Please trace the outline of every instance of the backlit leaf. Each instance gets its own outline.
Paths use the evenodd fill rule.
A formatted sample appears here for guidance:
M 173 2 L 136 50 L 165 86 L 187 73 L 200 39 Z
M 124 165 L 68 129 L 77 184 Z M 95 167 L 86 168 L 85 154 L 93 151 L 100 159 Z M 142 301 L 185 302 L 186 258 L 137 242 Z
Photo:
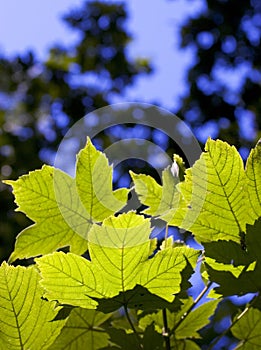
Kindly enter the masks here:
M 94 310 L 90 310 L 78 308 L 75 308 L 71 313 L 67 321 L 60 334 L 54 343 L 48 350 L 68 350 L 89 349 L 96 350 L 100 349 L 108 344 L 109 336 L 106 331 L 103 327 L 103 323 L 108 320 L 111 316 L 111 314 L 104 314 L 100 312 Z
M 255 217 L 260 217 L 261 215 L 261 159 L 261 141 L 259 141 L 254 149 L 252 149 L 249 156 L 247 160 L 246 169 L 246 173 L 248 181 L 248 186 L 249 198 L 250 204 L 254 213 Z
M 6 350 L 7 349 L 13 350 L 28 349 L 41 350 L 48 349 L 59 334 L 65 322 L 64 320 L 51 322 L 55 317 L 59 309 L 55 307 L 55 302 L 48 302 L 41 299 L 43 293 L 43 289 L 39 284 L 40 277 L 34 267 L 25 268 L 20 266 L 16 267 L 10 266 L 4 262 L 0 268 L 0 349 Z
M 120 209 L 126 204 L 128 191 L 126 188 L 112 192 L 112 170 L 105 155 L 95 149 L 90 140 L 88 140 L 86 147 L 79 153 L 76 172 L 76 180 L 60 170 L 45 165 L 41 170 L 37 170 L 21 177 L 16 181 L 6 181 L 7 184 L 12 185 L 18 210 L 26 214 L 35 224 L 25 229 L 18 235 L 14 251 L 10 259 L 11 261 L 50 253 L 59 248 L 70 246 L 72 253 L 83 254 L 88 248 L 87 240 L 89 231 L 95 222 L 99 222 Z
M 151 176 L 142 174 L 135 174 L 131 171 L 130 173 L 135 185 L 135 189 L 142 204 L 143 204 L 149 207 L 148 209 L 144 210 L 144 213 L 150 215 L 159 217 L 164 220 L 168 222 L 175 214 L 176 209 L 181 206 L 183 202 L 179 192 L 177 191 L 176 186 L 179 182 L 179 178 L 174 176 L 173 175 L 170 166 L 163 171 L 162 176 L 162 186 L 159 185 Z
M 88 137 L 86 147 L 80 151 L 77 157 L 76 176 L 76 184 L 80 199 L 93 221 L 99 222 L 118 211 L 126 204 L 128 194 L 128 190 L 125 187 L 112 192 L 112 167 L 108 165 L 108 160 L 103 153 L 95 149 Z
M 192 311 L 187 314 L 187 312 L 193 304 L 193 298 L 186 299 L 188 300 L 183 300 L 184 304 L 181 309 L 177 312 L 172 312 L 169 310 L 166 311 L 167 315 L 168 325 L 170 332 L 171 337 L 175 339 L 200 338 L 198 331 L 200 330 L 208 324 L 210 316 L 213 314 L 216 308 L 219 301 L 215 300 L 213 301 L 209 301 L 196 308 Z M 156 313 L 149 314 L 144 317 L 140 319 L 139 325 L 141 329 L 145 329 L 150 324 L 154 323 L 157 331 L 161 333 L 164 326 L 163 321 L 162 315 L 162 311 L 159 311 Z
M 245 232 L 247 222 L 252 225 L 254 221 L 248 197 L 246 176 L 244 170 L 242 159 L 236 149 L 226 143 L 219 140 L 215 141 L 209 139 L 206 144 L 205 149 L 200 158 L 193 167 L 187 170 L 185 180 L 178 185 L 181 192 L 187 202 L 187 209 L 178 211 L 176 216 L 170 223 L 192 232 L 198 241 L 206 242 L 220 239 L 240 242 L 240 233 Z
M 261 246 L 261 238 L 260 234 L 261 230 L 261 218 L 253 226 L 247 225 L 246 236 L 246 250 L 242 250 L 241 245 L 230 241 L 220 241 L 205 244 L 205 264 L 210 280 L 220 285 L 215 288 L 216 292 L 225 296 L 240 294 L 240 295 L 260 290 L 261 286 L 261 260 L 260 256 Z
M 132 289 L 137 285 L 143 286 L 150 292 L 170 302 L 174 301 L 174 294 L 181 290 L 182 274 L 188 264 L 195 268 L 199 252 L 186 246 L 169 248 L 158 252 L 153 258 L 149 259 L 150 247 L 150 221 L 133 212 L 129 212 L 118 216 L 105 219 L 102 226 L 94 225 L 90 231 L 89 252 L 91 261 L 70 253 L 66 254 L 59 252 L 36 259 L 43 278 L 43 285 L 46 290 L 46 297 L 52 300 L 57 300 L 61 303 L 90 308 L 91 298 L 111 298 L 121 293 Z M 92 305 L 94 308 L 96 302 L 92 301 Z
M 235 337 L 241 341 L 237 347 L 237 349 L 244 350 L 252 350 L 261 349 L 261 314 L 260 310 L 254 308 L 250 308 L 231 329 L 232 333 Z

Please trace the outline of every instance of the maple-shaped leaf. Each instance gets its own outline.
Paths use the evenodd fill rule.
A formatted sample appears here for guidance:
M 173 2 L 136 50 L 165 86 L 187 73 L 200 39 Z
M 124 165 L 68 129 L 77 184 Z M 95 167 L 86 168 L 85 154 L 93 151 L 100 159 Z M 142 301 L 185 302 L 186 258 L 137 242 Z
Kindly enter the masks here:
M 169 310 L 166 311 L 168 323 L 169 331 L 171 336 L 178 340 L 190 338 L 200 338 L 198 331 L 200 330 L 208 324 L 210 316 L 212 316 L 219 302 L 220 301 L 215 300 L 209 301 L 196 308 L 189 312 L 188 311 L 193 304 L 193 300 L 191 297 L 186 300 L 181 300 L 185 303 L 178 312 L 172 312 Z M 161 334 L 164 327 L 162 315 L 162 310 L 154 313 L 149 314 L 140 319 L 139 324 L 140 329 L 146 329 L 147 326 L 154 323 L 156 330 Z
M 93 221 L 99 222 L 120 210 L 126 203 L 129 190 L 126 188 L 121 188 L 114 191 L 112 189 L 112 166 L 109 166 L 108 160 L 103 153 L 95 149 L 88 137 L 86 147 L 80 151 L 77 157 L 76 176 L 76 184 L 80 199 Z
M 87 349 L 96 350 L 100 349 L 108 344 L 109 336 L 106 331 L 103 327 L 103 323 L 105 323 L 111 316 L 111 314 L 104 314 L 95 310 L 90 310 L 78 308 L 74 308 L 71 312 L 69 317 L 59 336 L 58 337 L 49 349 L 50 350 L 61 350 L 59 349 L 68 350 Z
M 88 233 L 93 224 L 98 221 L 102 221 L 105 217 L 110 215 L 125 205 L 127 198 L 128 189 L 123 189 L 113 192 L 111 174 L 113 169 L 109 166 L 106 156 L 95 149 L 90 140 L 88 140 L 86 147 L 79 153 L 76 174 L 76 179 L 59 170 L 49 166 L 43 166 L 41 170 L 37 170 L 21 177 L 16 181 L 4 181 L 8 184 L 12 185 L 16 202 L 18 206 L 17 210 L 21 211 L 36 223 L 25 229 L 18 235 L 14 251 L 11 256 L 10 260 L 13 261 L 19 258 L 21 259 L 50 253 L 61 247 L 70 246 L 72 252 L 79 254 L 84 253 L 87 249 L 87 239 Z M 107 179 L 105 182 L 103 175 Z
M 59 334 L 66 320 L 51 322 L 57 314 L 60 309 L 55 307 L 56 302 L 49 302 L 42 299 L 43 289 L 39 284 L 40 276 L 34 267 L 25 268 L 20 266 L 16 267 L 10 266 L 4 262 L 0 268 L 0 350 L 27 349 L 43 350 L 49 348 Z
M 185 204 L 185 203 L 177 189 L 176 186 L 180 181 L 177 173 L 175 177 L 175 175 L 170 167 L 167 167 L 162 173 L 162 186 L 157 183 L 155 179 L 148 175 L 141 174 L 137 174 L 130 172 L 132 178 L 135 185 L 135 190 L 142 204 L 143 204 L 149 207 L 143 212 L 148 215 L 156 216 L 165 221 L 168 222 L 172 219 L 175 214 L 176 210 Z
M 228 241 L 220 241 L 205 244 L 205 266 L 210 280 L 220 285 L 214 288 L 218 294 L 225 296 L 246 294 L 246 293 L 259 291 L 261 287 L 261 260 L 260 256 L 261 246 L 261 238 L 260 234 L 261 230 L 261 218 L 253 225 L 247 225 L 245 242 L 247 247 L 244 251 L 239 243 Z
M 253 213 L 255 218 L 261 216 L 261 175 L 260 177 L 261 171 L 261 141 L 259 141 L 254 149 L 252 149 L 246 163 L 246 172 L 248 183 L 248 189 L 250 205 L 251 205 Z
M 205 149 L 200 158 L 192 167 L 186 171 L 185 181 L 180 183 L 178 187 L 180 191 L 187 203 L 187 208 L 178 210 L 174 218 L 168 224 L 175 225 L 192 232 L 197 240 L 201 242 L 206 242 L 218 240 L 231 240 L 236 242 L 240 242 L 240 235 L 246 230 L 246 224 L 253 224 L 256 217 L 253 212 L 249 200 L 247 179 L 245 173 L 242 159 L 234 146 L 230 146 L 225 142 L 219 140 L 215 141 L 209 139 L 206 144 Z
M 182 273 L 188 263 L 194 268 L 200 252 L 188 247 L 175 247 L 160 251 L 150 260 L 150 244 L 149 235 L 151 231 L 150 226 L 150 221 L 130 211 L 117 217 L 112 216 L 104 220 L 102 226 L 94 225 L 90 232 L 89 249 L 90 261 L 71 253 L 67 254 L 58 252 L 36 259 L 43 278 L 42 284 L 46 290 L 46 296 L 51 300 L 58 300 L 62 303 L 85 307 L 89 307 L 90 298 L 111 298 L 121 293 L 132 289 L 137 285 L 143 286 L 150 292 L 170 302 L 174 301 L 174 294 L 179 292 L 182 279 Z
M 239 344 L 237 345 L 236 349 L 245 350 L 252 350 L 261 349 L 261 311 L 255 308 L 251 308 L 231 327 L 231 331 L 234 337 L 240 340 Z

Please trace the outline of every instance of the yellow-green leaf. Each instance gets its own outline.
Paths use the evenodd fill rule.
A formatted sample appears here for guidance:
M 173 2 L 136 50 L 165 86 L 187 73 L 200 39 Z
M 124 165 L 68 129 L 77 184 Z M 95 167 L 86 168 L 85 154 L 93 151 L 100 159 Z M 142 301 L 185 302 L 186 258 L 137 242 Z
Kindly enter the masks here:
M 249 201 L 254 214 L 254 218 L 257 218 L 261 216 L 261 141 L 259 141 L 254 149 L 252 149 L 249 156 L 247 160 L 246 168 L 246 172 L 248 183 Z
M 42 299 L 43 289 L 39 284 L 40 276 L 34 267 L 25 268 L 20 266 L 16 267 L 10 266 L 4 262 L 0 268 L 0 350 L 13 350 L 28 349 L 41 350 L 48 349 L 59 334 L 65 322 L 65 320 L 51 322 L 57 314 L 60 309 L 55 307 L 55 302 L 49 302 Z
M 200 158 L 193 167 L 187 170 L 185 181 L 178 185 L 181 192 L 187 202 L 187 207 L 185 211 L 183 207 L 178 211 L 176 216 L 170 223 L 192 232 L 198 241 L 231 240 L 238 242 L 240 241 L 240 233 L 245 232 L 246 224 L 253 224 L 254 220 L 251 211 L 247 189 L 247 183 L 242 160 L 234 146 L 230 146 L 226 143 L 219 140 L 215 141 L 209 139 L 206 144 L 205 149 Z
M 77 189 L 82 203 L 85 207 L 87 212 L 93 221 L 99 222 L 118 211 L 126 204 L 128 193 L 128 189 L 122 188 L 112 192 L 112 166 L 109 166 L 107 157 L 101 152 L 95 149 L 88 137 L 86 147 L 80 151 L 77 157 L 76 178 Z
M 51 300 L 57 300 L 62 303 L 88 308 L 95 307 L 96 303 L 89 298 L 111 298 L 119 294 L 132 289 L 139 284 L 152 293 L 168 301 L 174 301 L 174 294 L 181 290 L 182 273 L 189 262 L 194 269 L 200 252 L 188 247 L 174 247 L 159 251 L 154 257 L 149 259 L 151 253 L 150 230 L 150 221 L 133 212 L 129 212 L 118 216 L 105 219 L 102 226 L 94 225 L 89 233 L 89 247 L 90 261 L 74 254 L 58 252 L 36 259 L 43 278 L 42 284 L 46 290 L 45 296 Z

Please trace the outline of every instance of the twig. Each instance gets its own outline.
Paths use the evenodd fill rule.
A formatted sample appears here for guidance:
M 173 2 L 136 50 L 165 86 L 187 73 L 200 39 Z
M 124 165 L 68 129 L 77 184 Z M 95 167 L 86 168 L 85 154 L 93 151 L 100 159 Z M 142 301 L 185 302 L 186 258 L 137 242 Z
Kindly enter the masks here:
M 140 349 L 142 350 L 143 348 L 142 344 L 141 343 L 141 339 L 135 328 L 133 323 L 130 317 L 127 306 L 128 305 L 124 304 L 124 308 L 127 319 L 135 335 L 139 348 Z
M 166 350 L 171 350 L 170 341 L 170 337 L 168 325 L 166 309 L 165 307 L 162 311 L 163 319 L 163 324 L 164 326 L 162 331 L 162 335 L 164 339 L 166 346 Z
M 165 248 L 166 246 L 168 235 L 168 225 L 167 223 L 166 227 L 164 241 L 165 239 Z
M 240 319 L 249 311 L 250 307 L 252 307 L 257 300 L 259 296 L 259 294 L 255 296 L 254 296 L 252 300 L 250 302 L 245 308 L 235 319 L 228 328 L 227 328 L 217 337 L 215 339 L 210 345 L 208 349 L 209 350 L 213 349 L 215 345 L 219 342 L 221 338 L 227 334 L 227 333 Z
M 170 343 L 170 335 L 168 326 L 167 313 L 166 308 L 163 308 L 162 310 L 163 322 L 163 326 L 162 335 L 164 339 L 166 346 L 166 350 L 171 350 Z M 167 245 L 168 231 L 168 223 L 166 226 L 164 241 L 165 241 L 165 250 Z
M 209 289 L 211 287 L 212 283 L 211 281 L 210 283 L 204 287 L 204 288 L 198 296 L 194 301 L 192 305 L 189 308 L 185 314 L 184 312 L 184 314 L 176 324 L 171 331 L 172 332 L 174 332 L 180 325 L 185 319 L 193 309 L 196 305 L 203 297 Z

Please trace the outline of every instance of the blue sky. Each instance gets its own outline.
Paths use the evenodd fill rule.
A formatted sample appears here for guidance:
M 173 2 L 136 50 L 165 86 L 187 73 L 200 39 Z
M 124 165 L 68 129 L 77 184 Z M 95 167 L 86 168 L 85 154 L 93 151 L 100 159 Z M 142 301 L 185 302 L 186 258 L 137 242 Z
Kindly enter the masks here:
M 129 47 L 129 53 L 131 57 L 149 57 L 156 70 L 152 77 L 140 77 L 135 86 L 128 89 L 121 101 L 133 101 L 156 102 L 167 108 L 171 109 L 177 105 L 178 97 L 185 91 L 184 77 L 185 71 L 192 59 L 192 54 L 189 50 L 183 51 L 178 50 L 178 40 L 177 31 L 182 22 L 188 15 L 192 15 L 202 7 L 202 0 L 189 1 L 183 0 L 132 0 L 126 1 L 129 11 L 128 29 L 133 34 L 134 40 Z M 83 0 L 50 0 L 44 1 L 27 0 L 23 1 L 9 0 L 0 2 L 0 50 L 7 55 L 11 55 L 31 49 L 37 53 L 38 57 L 45 57 L 50 46 L 56 42 L 71 43 L 76 35 L 65 26 L 60 19 L 61 15 L 70 9 L 81 4 Z

